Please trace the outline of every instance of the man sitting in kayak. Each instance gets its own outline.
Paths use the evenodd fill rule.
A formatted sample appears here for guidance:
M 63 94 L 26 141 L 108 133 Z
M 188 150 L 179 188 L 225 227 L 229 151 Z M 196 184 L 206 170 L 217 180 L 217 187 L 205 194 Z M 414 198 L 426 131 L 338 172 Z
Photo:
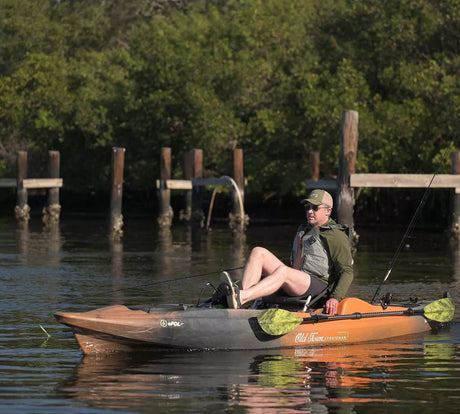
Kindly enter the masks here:
M 338 303 L 345 297 L 353 278 L 353 261 L 351 251 L 350 241 L 345 231 L 346 227 L 338 224 L 330 217 L 333 206 L 332 196 L 324 190 L 317 189 L 312 191 L 308 197 L 300 202 L 305 206 L 307 223 L 299 226 L 294 240 L 290 266 L 286 265 L 267 249 L 260 247 L 256 247 L 252 250 L 244 270 L 240 288 L 234 284 L 227 272 L 221 273 L 221 281 L 226 289 L 228 307 L 235 309 L 252 300 L 272 294 L 281 289 L 289 296 L 300 296 L 309 295 L 313 298 L 318 295 L 326 293 L 327 298 L 324 309 L 325 313 L 332 315 L 336 314 Z

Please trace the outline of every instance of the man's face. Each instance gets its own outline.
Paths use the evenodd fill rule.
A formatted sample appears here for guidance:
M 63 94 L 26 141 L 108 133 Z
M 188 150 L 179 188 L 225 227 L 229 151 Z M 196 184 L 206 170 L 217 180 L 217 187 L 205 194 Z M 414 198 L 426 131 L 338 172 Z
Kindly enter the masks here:
M 306 212 L 306 216 L 308 221 L 311 226 L 318 227 L 326 223 L 328 220 L 332 210 L 330 207 L 324 204 L 315 205 L 308 203 L 305 206 Z

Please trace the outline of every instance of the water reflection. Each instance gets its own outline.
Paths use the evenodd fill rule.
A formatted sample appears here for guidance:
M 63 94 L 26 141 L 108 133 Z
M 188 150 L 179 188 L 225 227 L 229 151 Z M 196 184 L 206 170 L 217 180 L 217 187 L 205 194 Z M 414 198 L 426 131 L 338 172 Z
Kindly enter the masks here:
M 195 265 L 204 260 L 216 262 L 215 270 L 217 279 L 219 272 L 223 269 L 235 269 L 235 274 L 231 277 L 238 278 L 241 274 L 243 264 L 244 265 L 248 251 L 246 236 L 245 232 L 233 232 L 229 243 L 230 234 L 225 236 L 225 240 L 222 240 L 223 233 L 219 231 L 213 231 L 207 232 L 203 229 L 186 226 L 174 233 L 170 229 L 158 231 L 158 250 L 161 255 L 159 259 L 161 263 L 161 269 L 164 274 L 173 274 L 177 269 L 178 259 L 190 261 L 190 265 Z M 182 263 L 182 275 L 185 275 L 188 271 L 187 267 Z
M 444 333 L 429 334 L 423 344 L 424 363 L 426 372 L 429 373 L 437 373 L 439 374 L 438 378 L 442 379 L 445 373 L 452 369 L 451 363 L 456 359 L 456 350 L 458 345 L 450 332 L 442 332 Z M 437 377 L 430 374 L 433 379 Z
M 113 303 L 124 303 L 124 297 L 122 293 L 123 281 L 123 244 L 121 238 L 117 238 L 111 237 L 109 241 L 110 242 L 111 264 L 112 286 L 112 293 L 114 301 Z
M 460 241 L 457 240 L 451 244 L 452 259 L 453 265 L 453 271 L 454 281 L 452 284 L 452 297 L 456 297 L 460 296 Z
M 232 273 L 232 278 L 235 280 L 241 279 L 243 272 L 243 267 L 245 263 L 246 259 L 249 254 L 249 248 L 247 244 L 247 235 L 245 231 L 239 230 L 235 230 L 232 235 L 232 242 L 231 249 L 232 255 L 231 257 L 233 268 L 235 268 L 234 273 Z
M 22 261 L 26 263 L 39 257 L 45 255 L 48 263 L 59 263 L 61 259 L 60 254 L 63 243 L 63 240 L 59 226 L 51 226 L 35 232 L 30 230 L 28 223 L 18 223 L 16 230 L 16 236 L 17 248 Z
M 100 408 L 127 409 L 134 407 L 150 407 L 153 412 L 166 412 L 166 407 L 194 407 L 193 412 L 206 412 L 206 398 L 217 393 L 220 399 L 230 405 L 244 406 L 248 413 L 326 412 L 333 406 L 335 412 L 354 412 L 354 406 L 368 402 L 379 402 L 375 394 L 385 394 L 384 402 L 403 401 L 413 392 L 423 392 L 427 381 L 434 380 L 433 373 L 441 375 L 451 369 L 455 359 L 455 345 L 449 332 L 440 336 L 413 337 L 411 341 L 362 345 L 249 352 L 193 352 L 145 355 L 124 354 L 101 358 L 84 356 L 72 376 L 59 387 L 66 397 L 85 402 Z M 397 385 L 401 376 L 405 378 L 407 390 Z M 442 392 L 433 383 L 431 392 Z
M 16 232 L 16 236 L 18 248 L 18 251 L 22 257 L 26 257 L 28 255 L 29 251 L 30 237 L 30 233 L 28 225 L 28 223 L 22 223 L 17 227 Z

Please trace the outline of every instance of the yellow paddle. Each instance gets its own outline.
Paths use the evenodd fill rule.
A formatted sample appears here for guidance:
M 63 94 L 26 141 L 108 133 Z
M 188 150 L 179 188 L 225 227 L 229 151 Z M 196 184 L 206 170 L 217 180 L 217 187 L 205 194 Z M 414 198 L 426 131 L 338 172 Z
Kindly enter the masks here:
M 438 322 L 448 322 L 452 320 L 454 316 L 455 308 L 451 298 L 444 298 L 430 303 L 424 307 L 416 308 L 411 308 L 401 311 L 376 312 L 368 313 L 358 313 L 330 316 L 322 314 L 317 314 L 310 317 L 303 318 L 286 310 L 273 308 L 262 311 L 257 318 L 259 324 L 263 331 L 271 335 L 283 335 L 293 330 L 299 325 L 303 323 L 315 323 L 333 320 L 350 319 L 356 319 L 376 317 L 405 315 L 409 316 L 416 315 L 422 315 L 426 318 Z

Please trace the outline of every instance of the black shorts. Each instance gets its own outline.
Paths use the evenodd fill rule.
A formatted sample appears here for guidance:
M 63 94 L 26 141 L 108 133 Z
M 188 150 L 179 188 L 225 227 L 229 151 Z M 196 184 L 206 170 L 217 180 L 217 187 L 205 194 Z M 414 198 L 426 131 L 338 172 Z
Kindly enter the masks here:
M 309 288 L 304 294 L 303 296 L 308 295 L 312 295 L 310 296 L 314 297 L 324 292 L 328 285 L 327 283 L 314 276 L 310 276 L 311 282 Z

